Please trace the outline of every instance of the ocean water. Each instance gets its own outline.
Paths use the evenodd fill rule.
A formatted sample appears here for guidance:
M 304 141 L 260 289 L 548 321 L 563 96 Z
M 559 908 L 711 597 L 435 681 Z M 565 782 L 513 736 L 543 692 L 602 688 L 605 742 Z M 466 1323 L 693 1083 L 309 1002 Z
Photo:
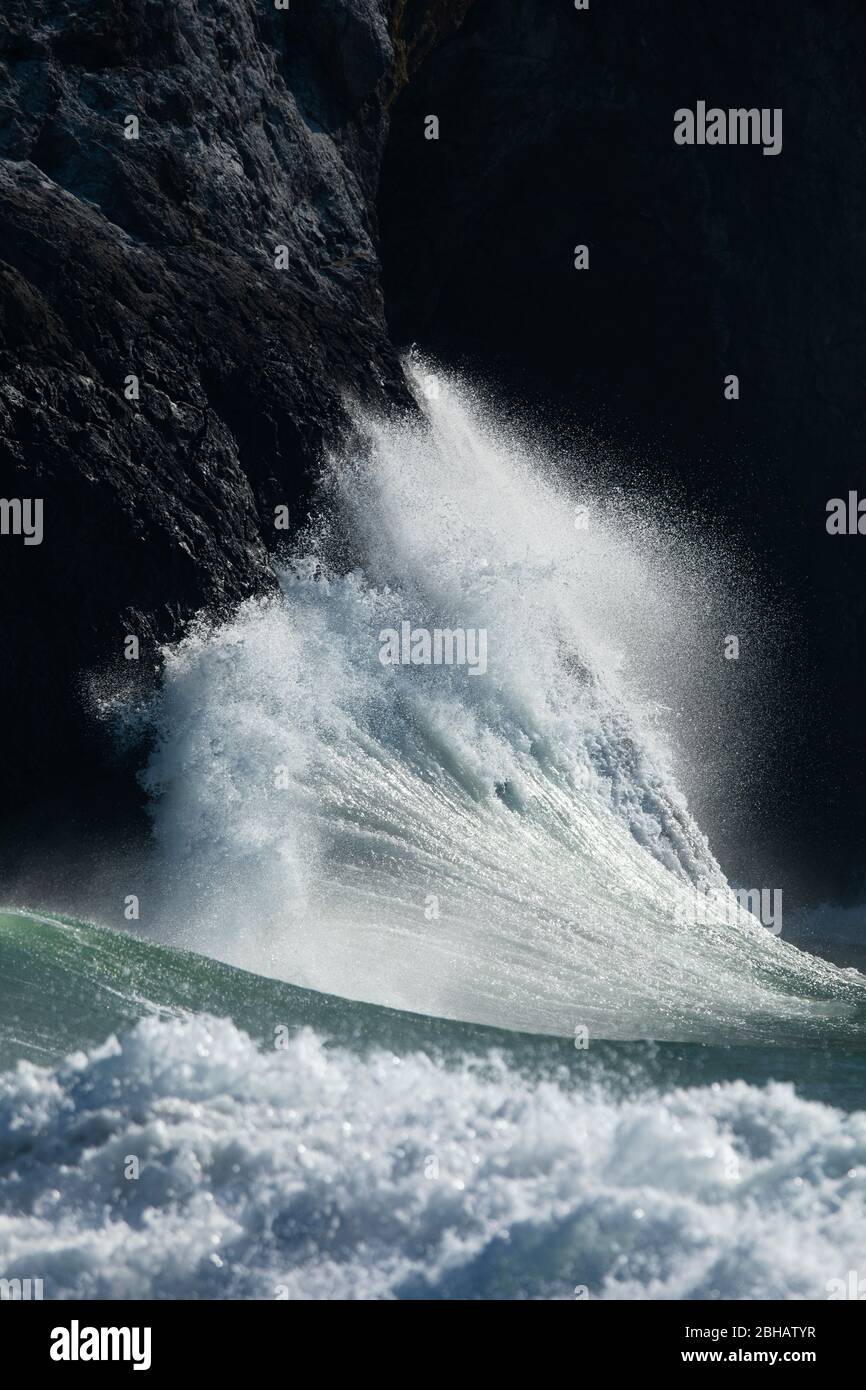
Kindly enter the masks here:
M 864 1259 L 866 979 L 801 950 L 731 905 L 731 891 L 681 788 L 696 772 L 679 715 L 697 688 L 712 701 L 724 663 L 707 657 L 705 631 L 730 608 L 719 574 L 692 535 L 618 499 L 602 465 L 578 469 L 518 434 L 467 386 L 410 361 L 423 421 L 357 420 L 357 435 L 323 467 L 318 514 L 285 554 L 279 595 L 247 604 L 223 627 L 201 624 L 167 655 L 163 691 L 146 709 L 105 696 L 103 713 L 128 736 L 152 733 L 143 779 L 153 807 L 153 851 L 120 875 L 141 914 L 123 933 L 53 915 L 8 910 L 0 930 L 0 1277 L 43 1277 L 47 1297 L 464 1298 L 821 1298 Z M 486 632 L 487 668 L 380 663 L 381 633 L 401 626 Z
M 82 924 L 7 913 L 0 922 L 0 1277 L 40 1277 L 50 1298 L 405 1298 L 704 1299 L 827 1298 L 829 1282 L 860 1268 L 866 1228 L 866 1116 L 861 1109 L 865 1054 L 857 1043 L 774 1047 L 602 1042 L 579 1051 L 570 1039 L 524 1035 L 408 1014 L 315 994 L 202 958 Z M 140 1176 L 127 1178 L 134 1157 Z

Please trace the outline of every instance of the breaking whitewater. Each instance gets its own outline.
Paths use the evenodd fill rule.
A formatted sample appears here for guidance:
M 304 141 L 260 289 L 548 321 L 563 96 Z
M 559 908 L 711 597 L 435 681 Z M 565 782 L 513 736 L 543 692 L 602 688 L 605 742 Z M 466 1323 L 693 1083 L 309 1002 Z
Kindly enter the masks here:
M 425 417 L 395 424 L 358 418 L 355 442 L 323 469 L 319 514 L 285 557 L 279 595 L 245 605 L 229 625 L 199 627 L 167 655 L 162 691 L 146 709 L 105 705 L 127 736 L 151 738 L 144 781 L 153 802 L 154 853 L 120 875 L 131 934 L 118 935 L 67 919 L 7 913 L 0 921 L 0 1277 L 43 1278 L 46 1297 L 467 1298 L 823 1298 L 858 1265 L 866 1232 L 866 1117 L 861 1112 L 866 982 L 786 942 L 779 902 L 770 928 L 741 909 L 678 787 L 678 768 L 694 773 L 694 689 L 708 702 L 719 692 L 732 599 L 690 535 L 619 501 L 601 467 L 590 473 L 523 442 L 466 387 L 415 361 L 407 368 Z

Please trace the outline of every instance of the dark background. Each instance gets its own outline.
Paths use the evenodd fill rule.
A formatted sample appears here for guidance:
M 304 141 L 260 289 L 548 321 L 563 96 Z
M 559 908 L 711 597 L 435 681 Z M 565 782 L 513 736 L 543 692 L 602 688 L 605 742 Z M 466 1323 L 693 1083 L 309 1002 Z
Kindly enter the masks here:
M 398 352 L 411 342 L 494 383 L 567 439 L 588 431 L 616 457 L 620 485 L 700 517 L 705 541 L 734 542 L 748 558 L 769 622 L 746 639 L 716 726 L 694 678 L 693 736 L 725 774 L 701 790 L 695 809 L 725 867 L 743 883 L 784 886 L 787 903 L 864 900 L 865 538 L 826 535 L 826 500 L 865 487 L 866 278 L 864 196 L 866 10 L 860 0 L 593 0 L 585 13 L 566 0 L 293 0 L 287 13 L 256 0 L 7 0 L 0 15 L 0 496 L 45 498 L 46 542 L 36 549 L 0 540 L 0 884 L 45 883 L 45 902 L 70 903 L 70 886 L 112 855 L 111 837 L 148 833 L 135 756 L 120 755 L 95 716 L 89 681 L 95 671 L 108 689 L 131 676 L 121 654 L 127 632 L 142 639 L 141 686 L 158 678 L 160 651 L 201 608 L 218 615 L 275 584 L 273 505 L 285 502 L 303 523 L 321 447 L 346 432 L 345 390 L 379 409 L 410 410 Z M 697 104 L 784 109 L 783 152 L 770 158 L 757 147 L 676 147 L 672 113 Z M 143 381 L 136 408 L 121 393 L 128 371 Z M 141 116 L 141 140 L 121 138 L 126 113 Z M 589 244 L 590 271 L 573 270 L 575 244 Z M 273 271 L 275 243 L 289 246 L 289 272 Z M 723 400 L 726 374 L 740 376 L 741 400 Z M 425 115 L 440 117 L 440 141 L 423 140 Z M 743 686 L 762 707 L 740 721 Z
M 700 819 L 726 866 L 788 888 L 790 900 L 854 900 L 863 892 L 866 537 L 829 537 L 825 528 L 827 499 L 865 488 L 866 258 L 864 191 L 866 8 L 844 0 L 707 4 L 686 0 L 594 0 L 589 12 L 576 12 L 569 0 L 477 0 L 461 30 L 433 53 L 394 111 L 379 200 L 387 313 L 397 342 L 414 342 L 450 363 L 481 369 L 568 429 L 587 426 L 621 450 L 622 481 L 701 509 L 707 534 L 734 539 L 752 557 L 770 614 L 779 606 L 778 650 L 757 652 L 745 642 L 740 663 L 763 659 L 761 678 L 772 714 L 759 770 L 744 734 L 741 769 L 746 795 L 709 796 Z M 783 149 L 773 158 L 756 147 L 678 147 L 673 140 L 673 113 L 702 99 L 710 106 L 783 108 Z M 572 249 L 579 242 L 590 246 L 590 271 L 574 271 Z M 731 372 L 740 376 L 740 401 L 724 401 L 723 380 Z M 440 141 L 421 139 L 426 114 L 439 115 Z

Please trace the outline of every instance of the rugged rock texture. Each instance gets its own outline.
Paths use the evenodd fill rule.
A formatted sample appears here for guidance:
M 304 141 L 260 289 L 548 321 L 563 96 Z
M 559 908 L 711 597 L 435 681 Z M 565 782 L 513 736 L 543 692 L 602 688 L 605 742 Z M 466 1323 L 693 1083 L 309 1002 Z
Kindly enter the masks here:
M 743 755 L 741 800 L 699 808 L 721 853 L 748 843 L 774 886 L 778 865 L 799 864 L 808 892 L 856 891 L 866 825 L 861 769 L 865 760 L 866 606 L 861 540 L 825 536 L 824 502 L 864 484 L 866 301 L 861 163 L 866 121 L 858 56 L 866 44 L 866 14 L 859 0 L 735 0 L 709 7 L 687 0 L 592 0 L 589 11 L 541 0 L 290 0 L 287 12 L 268 0 L 6 0 L 0 18 L 0 497 L 44 497 L 45 541 L 37 548 L 0 536 L 0 695 L 4 812 L 37 806 L 40 831 L 52 797 L 62 817 L 94 787 L 96 824 L 130 795 L 128 771 L 110 772 L 106 739 L 92 736 L 80 682 L 93 669 L 130 671 L 120 652 L 126 632 L 142 637 L 142 671 L 152 673 L 158 645 L 202 605 L 218 612 L 272 584 L 273 506 L 285 501 L 299 519 L 321 443 L 344 427 L 343 392 L 389 408 L 407 406 L 394 348 L 413 340 L 451 360 L 469 360 L 604 438 L 640 445 L 646 479 L 671 482 L 750 544 L 799 609 L 792 662 L 777 673 L 778 745 L 757 768 Z M 749 148 L 680 149 L 672 143 L 673 110 L 697 102 L 784 107 L 784 152 L 775 159 Z M 734 407 L 721 398 L 725 373 L 739 373 L 743 397 Z M 591 272 L 572 270 L 575 243 L 590 245 Z M 441 140 L 423 140 L 425 115 L 440 116 Z M 127 375 L 140 377 L 140 401 L 124 399 Z M 124 139 L 126 116 L 139 117 L 140 139 Z M 288 247 L 288 270 L 274 268 L 276 246 Z M 623 456 L 623 483 L 640 472 Z
M 436 39 L 462 20 L 469 0 L 441 0 L 426 14 L 400 0 L 291 0 L 289 11 L 260 0 L 9 0 L 0 19 L 0 497 L 43 497 L 45 541 L 27 548 L 16 536 L 0 536 L 0 705 L 4 720 L 4 811 L 57 797 L 61 804 L 83 804 L 88 779 L 104 798 L 129 792 L 124 777 L 112 784 L 103 737 L 95 738 L 81 695 L 82 673 L 121 667 L 124 634 L 141 637 L 142 671 L 153 671 L 157 646 L 203 605 L 216 612 L 272 583 L 273 507 L 287 502 L 297 517 L 320 446 L 342 428 L 344 392 L 384 406 L 408 404 L 385 324 L 376 244 L 375 197 L 390 103 Z M 126 400 L 123 387 L 130 373 L 140 378 L 140 400 Z M 124 138 L 129 115 L 139 118 L 139 139 Z M 274 266 L 277 247 L 287 247 L 288 269 Z
M 866 50 L 866 11 L 859 0 L 731 0 L 710 7 L 690 0 L 617 0 L 577 12 L 569 0 L 477 0 L 460 32 L 438 48 L 396 104 L 379 197 L 386 301 L 394 334 L 455 362 L 469 360 L 603 441 L 625 444 L 620 481 L 677 490 L 753 550 L 768 579 L 788 592 L 787 661 L 769 671 L 767 699 L 776 703 L 775 738 L 760 766 L 732 749 L 735 779 L 744 792 L 734 811 L 729 785 L 702 813 L 725 858 L 744 845 L 776 885 L 797 879 L 814 895 L 864 891 L 866 640 L 866 539 L 827 537 L 825 502 L 854 488 L 866 495 L 866 260 L 863 255 L 865 106 L 856 55 Z M 783 150 L 774 158 L 744 147 L 677 147 L 673 139 L 675 109 L 707 105 L 783 108 Z M 741 400 L 725 402 L 722 383 L 729 372 L 741 376 Z M 573 247 L 590 247 L 590 270 L 574 271 Z M 440 119 L 440 141 L 423 140 L 425 115 Z

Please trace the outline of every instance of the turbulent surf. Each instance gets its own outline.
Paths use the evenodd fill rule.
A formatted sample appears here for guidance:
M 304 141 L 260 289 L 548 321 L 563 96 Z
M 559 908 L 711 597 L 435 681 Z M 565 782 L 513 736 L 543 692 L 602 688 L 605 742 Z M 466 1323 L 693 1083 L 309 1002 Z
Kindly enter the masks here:
M 856 1108 L 862 1087 L 866 981 L 802 950 L 741 911 L 680 786 L 701 758 L 676 742 L 685 689 L 715 697 L 723 663 L 718 643 L 709 661 L 700 636 L 723 611 L 717 569 L 668 518 L 619 496 L 604 468 L 533 443 L 466 386 L 415 360 L 406 368 L 421 409 L 408 421 L 357 419 L 353 437 L 323 465 L 317 514 L 282 557 L 279 593 L 249 602 L 220 627 L 201 621 L 166 657 L 161 693 L 144 708 L 106 694 L 103 715 L 148 750 L 141 778 L 152 800 L 153 849 L 117 869 L 107 930 L 62 916 L 8 911 L 0 923 L 0 1275 L 43 1277 L 50 1297 L 820 1297 L 827 1281 L 844 1277 L 862 1249 L 866 1122 Z M 396 659 L 381 659 L 394 632 Z
M 863 983 L 795 950 L 750 917 L 724 912 L 725 879 L 677 784 L 659 710 L 685 684 L 705 681 L 709 700 L 723 657 L 695 666 L 696 633 L 713 602 L 715 568 L 643 512 L 604 505 L 593 476 L 566 483 L 549 453 L 535 453 L 467 388 L 415 363 L 411 377 L 426 408 L 422 421 L 358 421 L 357 439 L 324 473 L 320 515 L 285 560 L 279 596 L 249 603 L 228 626 L 200 629 L 168 655 L 163 694 L 147 715 L 159 737 L 144 778 L 154 800 L 157 861 L 146 895 L 148 920 L 163 940 L 305 986 L 405 1009 L 527 1031 L 629 1038 L 729 1040 L 854 1029 L 864 1000 Z M 486 670 L 442 664 L 382 664 L 380 634 L 405 624 L 418 632 L 483 630 L 488 637 Z M 719 910 L 695 914 L 699 893 Z

